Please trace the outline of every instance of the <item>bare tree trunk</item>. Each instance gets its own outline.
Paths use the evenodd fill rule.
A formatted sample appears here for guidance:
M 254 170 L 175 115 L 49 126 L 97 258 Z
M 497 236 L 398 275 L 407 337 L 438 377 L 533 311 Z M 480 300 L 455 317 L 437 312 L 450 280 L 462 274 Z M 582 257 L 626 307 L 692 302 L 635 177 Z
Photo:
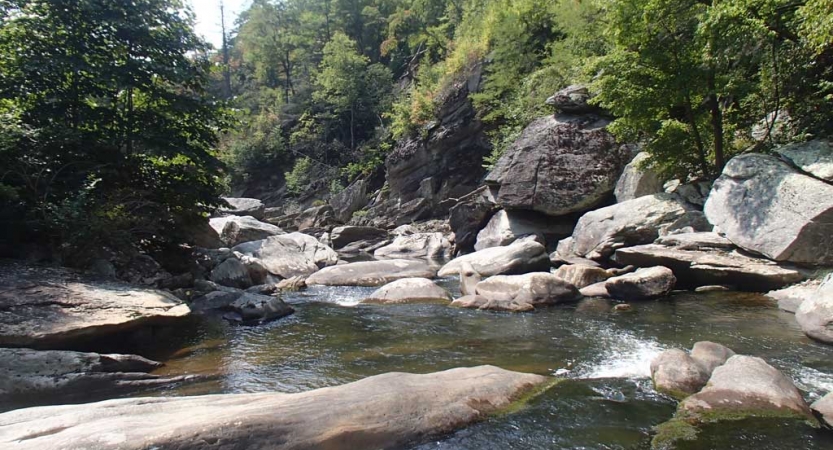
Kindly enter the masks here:
M 708 102 L 711 116 L 711 121 L 714 137 L 715 169 L 715 175 L 722 171 L 724 164 L 724 144 L 723 115 L 717 97 L 716 87 L 714 71 L 713 70 L 709 73 L 707 81 L 709 92 Z
M 225 22 L 224 4 L 221 0 L 220 5 L 221 24 L 222 40 L 222 48 L 223 68 L 224 82 L 223 89 L 225 98 L 227 99 L 231 97 L 231 85 L 230 62 L 229 50 Z

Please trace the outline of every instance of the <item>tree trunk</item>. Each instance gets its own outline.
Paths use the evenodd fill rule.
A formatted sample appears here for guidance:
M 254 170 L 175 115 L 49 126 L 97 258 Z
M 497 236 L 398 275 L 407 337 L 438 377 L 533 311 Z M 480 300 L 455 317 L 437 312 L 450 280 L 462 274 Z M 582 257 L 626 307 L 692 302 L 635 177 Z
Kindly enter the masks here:
M 350 122 L 350 127 L 351 147 L 351 151 L 355 150 L 354 139 L 354 106 L 355 105 L 351 104 L 351 108 L 350 113 L 351 111 Z
M 700 160 L 701 170 L 705 176 L 710 176 L 709 166 L 705 151 L 703 142 L 699 132 L 694 114 L 690 96 L 686 93 L 685 104 L 686 116 L 690 126 L 698 154 L 698 159 Z
M 221 0 L 220 5 L 221 24 L 222 40 L 223 71 L 224 81 L 223 89 L 225 98 L 227 99 L 231 97 L 231 85 L 230 62 L 230 58 L 225 24 L 224 5 Z
M 724 143 L 723 118 L 722 111 L 719 104 L 716 89 L 716 85 L 714 72 L 713 70 L 709 73 L 707 81 L 709 92 L 708 102 L 711 116 L 711 122 L 713 130 L 714 140 L 715 166 L 716 171 L 715 175 L 721 173 L 724 165 Z

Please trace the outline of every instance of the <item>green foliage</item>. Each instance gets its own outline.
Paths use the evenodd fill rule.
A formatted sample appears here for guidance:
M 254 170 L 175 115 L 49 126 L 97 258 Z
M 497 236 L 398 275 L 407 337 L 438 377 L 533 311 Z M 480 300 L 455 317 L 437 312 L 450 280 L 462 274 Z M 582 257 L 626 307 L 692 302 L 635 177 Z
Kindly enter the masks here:
M 2 207 L 16 212 L 5 224 L 19 233 L 15 238 L 29 238 L 63 244 L 70 253 L 78 248 L 75 242 L 88 242 L 99 246 L 177 241 L 180 226 L 206 213 L 216 202 L 222 185 L 217 175 L 221 166 L 213 153 L 217 131 L 227 123 L 221 109 L 205 93 L 209 64 L 202 56 L 206 45 L 191 31 L 192 18 L 177 0 L 138 0 L 131 2 L 18 0 L 5 2 L 0 23 L 0 120 L 0 162 L 3 190 L 13 202 Z
M 296 195 L 302 193 L 310 182 L 310 171 L 312 167 L 312 161 L 308 157 L 296 159 L 292 171 L 285 173 L 285 179 L 287 190 L 291 193 Z

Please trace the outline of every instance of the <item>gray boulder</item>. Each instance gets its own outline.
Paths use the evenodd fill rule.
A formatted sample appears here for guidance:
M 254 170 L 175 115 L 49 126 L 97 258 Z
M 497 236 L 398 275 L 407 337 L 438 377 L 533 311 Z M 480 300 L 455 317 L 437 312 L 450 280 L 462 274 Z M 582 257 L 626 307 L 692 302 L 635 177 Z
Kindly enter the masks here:
M 640 152 L 636 156 L 624 169 L 622 174 L 618 180 L 614 192 L 617 202 L 623 202 L 647 195 L 663 192 L 663 181 L 659 174 L 655 171 L 648 167 L 643 167 L 649 158 L 648 154 L 644 152 Z
M 651 243 L 677 222 L 692 212 L 692 208 L 680 202 L 676 197 L 664 193 L 645 196 L 586 213 L 579 220 L 572 235 L 569 247 L 559 244 L 558 255 L 563 256 L 575 255 L 595 260 L 604 260 L 611 256 L 616 249 L 638 245 Z
M 513 300 L 494 300 L 478 295 L 466 295 L 453 301 L 449 306 L 470 309 L 489 310 L 496 311 L 519 312 L 527 312 L 535 309 L 534 305 L 524 302 L 520 302 Z
M 333 209 L 330 205 L 321 205 L 306 209 L 295 217 L 295 225 L 299 231 L 316 228 L 323 228 L 335 223 L 335 213 Z
M 260 323 L 269 321 L 284 317 L 293 313 L 295 310 L 281 299 L 277 297 L 256 294 L 245 292 L 230 304 L 229 309 L 240 317 L 241 321 L 245 323 Z
M 800 305 L 796 311 L 796 320 L 804 333 L 811 338 L 827 344 L 833 344 L 833 276 L 828 275 L 815 292 Z
M 491 300 L 506 302 L 528 303 L 533 306 L 548 305 L 576 301 L 580 299 L 581 295 L 576 287 L 550 273 L 539 272 L 520 275 L 496 275 L 478 283 L 476 287 L 476 294 Z
M 828 427 L 833 427 L 833 393 L 829 393 L 812 404 L 811 408 L 822 420 Z
M 570 235 L 575 224 L 573 219 L 557 219 L 523 211 L 510 211 L 502 210 L 495 213 L 483 229 L 478 233 L 474 249 L 479 251 L 488 248 L 508 245 L 525 236 L 536 236 L 538 241 L 544 245 L 549 241 L 554 242 Z
M 306 277 L 322 268 L 334 265 L 338 262 L 338 254 L 329 247 L 321 243 L 313 237 L 302 233 L 295 232 L 237 246 L 233 250 L 243 255 L 242 259 L 247 264 L 256 266 L 255 270 L 261 269 L 273 275 L 283 278 L 290 278 L 298 276 Z
M 587 211 L 605 201 L 612 193 L 619 177 L 631 157 L 630 148 L 619 144 L 605 128 L 609 121 L 596 116 L 569 116 L 559 115 L 542 117 L 532 122 L 499 160 L 486 178 L 486 183 L 495 187 L 497 202 L 506 209 L 534 210 L 551 216 L 558 216 Z
M 814 140 L 808 142 L 792 144 L 781 147 L 776 150 L 780 156 L 802 171 L 822 180 L 829 182 L 833 182 L 833 143 L 828 140 Z
M 449 257 L 451 252 L 451 243 L 439 232 L 432 233 L 416 233 L 399 236 L 395 238 L 391 244 L 385 246 L 375 250 L 373 255 L 379 258 L 404 259 L 443 259 Z
M 599 107 L 588 103 L 592 96 L 587 87 L 582 85 L 571 85 L 557 92 L 552 96 L 546 99 L 546 104 L 555 107 L 559 112 L 574 114 L 584 114 L 601 112 Z
M 789 312 L 794 314 L 802 303 L 815 294 L 821 284 L 821 280 L 806 280 L 806 281 L 785 287 L 781 289 L 769 291 L 765 295 L 773 300 L 777 301 L 779 309 L 783 311 Z
M 378 243 L 387 239 L 388 235 L 387 231 L 378 228 L 365 226 L 340 226 L 333 229 L 330 234 L 330 240 L 334 249 L 339 250 L 351 244 L 358 242 Z
M 221 240 L 230 247 L 246 242 L 254 241 L 265 239 L 270 236 L 284 234 L 283 230 L 274 225 L 260 221 L 251 216 L 225 216 L 227 217 L 214 218 L 210 219 L 210 226 L 219 232 Z
M 228 394 L 185 397 L 126 398 L 90 404 L 23 409 L 0 414 L 0 447 L 19 450 L 61 449 L 66 450 L 135 450 L 155 448 L 193 450 L 219 445 L 225 448 L 290 450 L 309 449 L 345 450 L 360 449 L 397 449 L 438 437 L 506 410 L 515 403 L 552 381 L 547 377 L 508 371 L 492 366 L 480 366 L 427 374 L 387 373 L 344 385 L 291 394 L 275 393 Z
M 566 281 L 580 289 L 598 283 L 603 282 L 613 276 L 609 271 L 598 267 L 576 264 L 571 265 L 563 265 L 553 272 L 554 275 Z
M 399 279 L 408 278 L 433 278 L 436 274 L 436 270 L 431 268 L 427 263 L 415 260 L 395 260 L 367 261 L 342 264 L 325 268 L 311 275 L 306 281 L 307 285 L 380 286 Z
M 830 238 L 833 234 L 833 186 L 821 180 L 808 176 L 775 157 L 756 154 L 745 154 L 732 159 L 725 167 L 722 175 L 716 180 L 705 206 L 706 216 L 716 229 L 739 247 L 777 261 L 814 264 L 833 264 L 833 247 L 830 243 Z
M 452 298 L 448 292 L 427 278 L 405 278 L 388 283 L 375 291 L 366 298 L 362 300 L 362 303 L 394 304 L 409 303 L 431 302 L 432 303 L 451 302 Z
M 664 185 L 665 192 L 675 195 L 683 201 L 699 210 L 703 209 L 712 187 L 712 183 L 708 181 L 694 181 L 687 183 L 683 183 L 679 180 L 672 180 Z
M 700 363 L 710 375 L 717 367 L 722 365 L 730 358 L 735 355 L 734 351 L 720 344 L 708 341 L 701 341 L 696 343 L 692 348 L 691 357 Z
M 246 266 L 237 258 L 228 258 L 214 268 L 210 274 L 210 280 L 220 285 L 241 289 L 245 289 L 253 285 L 252 279 Z
M 355 212 L 361 210 L 368 202 L 367 185 L 366 181 L 360 179 L 356 181 L 339 193 L 335 195 L 330 199 L 329 203 L 332 208 L 336 222 L 347 223 L 352 217 Z
M 640 269 L 635 272 L 608 279 L 605 283 L 605 287 L 612 298 L 622 300 L 639 300 L 659 298 L 667 296 L 673 289 L 676 283 L 676 279 L 671 269 L 660 266 Z
M 240 297 L 243 295 L 244 291 L 237 289 L 233 290 L 220 290 L 207 292 L 203 295 L 195 297 L 191 302 L 190 307 L 196 313 L 201 313 L 213 310 L 224 310 L 229 309 L 230 305 Z
M 194 378 L 187 376 L 164 377 L 149 374 L 164 364 L 134 355 L 86 353 L 71 351 L 43 351 L 21 348 L 0 348 L 0 402 L 4 404 L 23 403 L 39 403 L 41 399 L 53 403 L 113 395 L 168 385 Z
M 463 262 L 460 267 L 459 276 L 460 274 L 460 290 L 463 295 L 476 295 L 476 286 L 482 279 L 481 275 L 475 270 L 471 264 L 467 262 Z
M 469 252 L 473 250 L 477 239 L 478 232 L 486 226 L 492 216 L 499 208 L 496 203 L 493 194 L 488 186 L 483 186 L 457 200 L 455 205 L 450 208 L 449 215 L 449 225 L 455 236 L 455 241 L 458 251 Z
M 651 372 L 654 385 L 657 390 L 679 399 L 684 398 L 701 390 L 707 383 L 715 368 L 719 367 L 735 354 L 731 349 L 713 342 L 703 341 L 695 344 L 690 355 L 684 351 L 677 349 L 666 350 L 651 362 Z
M 222 207 L 218 209 L 219 215 L 248 216 L 251 216 L 257 219 L 262 219 L 265 209 L 265 205 L 260 200 L 251 198 L 241 198 L 223 197 L 222 200 L 226 201 L 229 205 L 229 207 Z
M 439 271 L 439 276 L 443 277 L 460 274 L 461 264 L 466 263 L 470 264 L 476 272 L 485 277 L 501 274 L 514 274 L 547 269 L 549 265 L 549 258 L 543 245 L 535 241 L 519 240 L 508 246 L 490 248 L 456 258 L 442 267 Z
M 798 418 L 814 421 L 813 416 L 803 397 L 791 380 L 760 358 L 741 355 L 733 355 L 725 363 L 714 370 L 706 387 L 699 392 L 685 399 L 679 406 L 679 411 L 689 417 L 698 418 L 703 421 L 738 420 L 747 417 L 763 416 L 772 417 Z

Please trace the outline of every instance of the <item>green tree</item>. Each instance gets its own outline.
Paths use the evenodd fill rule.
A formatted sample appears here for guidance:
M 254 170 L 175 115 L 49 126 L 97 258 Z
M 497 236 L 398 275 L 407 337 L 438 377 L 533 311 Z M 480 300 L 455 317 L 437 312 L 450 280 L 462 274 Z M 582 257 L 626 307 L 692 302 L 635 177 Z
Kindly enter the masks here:
M 203 56 L 207 46 L 192 32 L 192 17 L 178 0 L 136 0 L 128 3 L 103 0 L 16 0 L 5 2 L 0 29 L 0 107 L 2 115 L 13 118 L 20 133 L 0 155 L 0 182 L 14 190 L 16 201 L 8 207 L 18 211 L 11 223 L 32 236 L 76 249 L 84 245 L 111 245 L 174 240 L 179 227 L 205 213 L 218 202 L 220 165 L 212 153 L 217 131 L 226 123 L 219 107 L 204 94 L 209 62 Z

